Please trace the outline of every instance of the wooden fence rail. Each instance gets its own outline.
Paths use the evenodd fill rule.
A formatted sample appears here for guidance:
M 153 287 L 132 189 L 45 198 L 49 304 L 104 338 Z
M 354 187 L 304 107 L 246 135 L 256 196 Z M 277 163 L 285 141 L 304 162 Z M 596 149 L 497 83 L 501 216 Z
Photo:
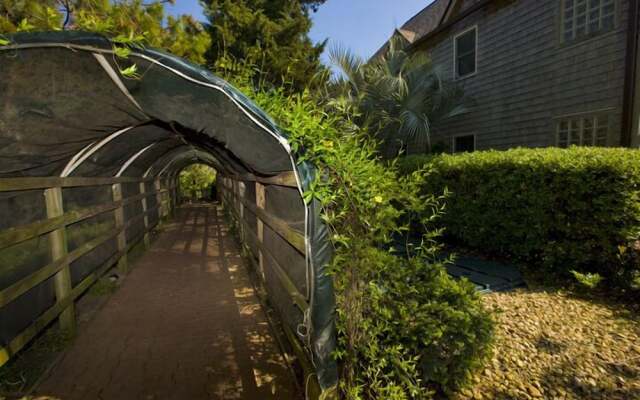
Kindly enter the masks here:
M 45 194 L 45 203 L 47 210 L 47 219 L 20 226 L 13 227 L 0 231 L 0 251 L 28 240 L 47 235 L 51 262 L 5 288 L 0 289 L 0 307 L 4 307 L 49 278 L 53 277 L 56 299 L 55 304 L 40 315 L 25 329 L 17 335 L 4 347 L 0 347 L 0 366 L 5 363 L 58 317 L 61 328 L 71 331 L 75 328 L 74 301 L 98 279 L 115 265 L 122 274 L 127 272 L 127 253 L 142 240 L 148 247 L 150 231 L 165 217 L 170 214 L 176 203 L 176 186 L 174 181 L 169 185 L 159 179 L 122 178 L 46 177 L 29 178 L 0 178 L 0 192 L 34 190 L 43 190 Z M 67 244 L 68 226 L 109 212 L 113 213 L 115 227 L 70 251 Z M 63 193 L 62 188 L 75 187 L 102 186 L 111 185 L 112 201 L 72 211 L 64 211 Z M 116 252 L 91 273 L 73 287 L 71 280 L 72 263 L 112 239 L 116 240 Z M 145 226 L 141 237 L 127 244 L 126 230 L 134 224 L 140 222 Z M 124 206 L 140 202 L 143 212 L 125 221 Z M 127 183 L 138 184 L 139 194 L 123 198 L 122 185 Z M 147 207 L 147 198 L 155 197 L 156 203 L 155 207 Z M 157 212 L 156 224 L 151 226 L 149 216 Z M 146 183 L 153 183 L 154 191 L 145 191 Z
M 248 255 L 249 260 L 258 273 L 262 286 L 266 285 L 265 274 L 273 274 L 292 302 L 303 314 L 309 311 L 309 298 L 300 292 L 284 267 L 276 258 L 273 250 L 268 248 L 264 239 L 264 227 L 267 226 L 294 249 L 298 252 L 299 256 L 304 258 L 306 254 L 306 242 L 304 233 L 293 228 L 284 220 L 275 216 L 267 211 L 268 198 L 265 188 L 269 185 L 296 187 L 295 177 L 292 172 L 283 174 L 270 178 L 257 178 L 253 175 L 233 176 L 220 176 L 221 182 L 219 196 L 224 207 L 235 221 L 242 244 Z M 311 358 L 297 333 L 286 323 L 282 323 L 282 327 L 297 359 L 303 367 L 309 398 L 318 398 L 320 390 Z M 246 184 L 255 184 L 255 202 L 251 201 L 244 196 Z M 255 232 L 248 224 L 249 213 L 256 217 Z M 256 244 L 257 250 L 253 249 L 248 245 L 249 239 Z

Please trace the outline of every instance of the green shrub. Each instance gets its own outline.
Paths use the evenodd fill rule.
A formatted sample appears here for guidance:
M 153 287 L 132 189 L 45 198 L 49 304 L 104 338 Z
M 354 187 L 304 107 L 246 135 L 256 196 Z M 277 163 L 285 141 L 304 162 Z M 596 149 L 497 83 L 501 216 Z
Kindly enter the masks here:
M 184 168 L 179 175 L 179 187 L 181 195 L 196 200 L 200 197 L 208 197 L 208 191 L 210 191 L 211 185 L 215 185 L 216 175 L 216 171 L 212 168 L 203 164 L 193 164 Z
M 395 160 L 396 164 L 399 175 L 403 176 L 407 176 L 414 172 L 424 168 L 428 164 L 433 160 L 436 155 L 428 154 L 414 154 L 400 157 Z
M 442 155 L 429 160 L 426 167 L 429 172 L 423 184 L 424 193 L 441 193 L 446 187 L 451 193 L 446 202 L 446 213 L 442 220 L 448 235 L 471 247 L 487 252 L 507 255 L 526 262 L 536 268 L 542 267 L 544 273 L 553 272 L 562 277 L 572 278 L 571 270 L 602 275 L 603 283 L 623 289 L 629 286 L 638 267 L 636 246 L 640 233 L 640 150 L 614 148 L 573 148 L 567 149 L 515 149 L 507 151 L 491 151 L 454 155 Z
M 308 94 L 286 96 L 279 90 L 263 91 L 243 85 L 243 92 L 251 94 L 255 101 L 283 127 L 290 130 L 290 143 L 299 160 L 309 160 L 322 171 L 305 194 L 305 201 L 318 200 L 323 206 L 323 219 L 331 231 L 334 248 L 334 257 L 330 266 L 336 293 L 336 322 L 338 334 L 338 348 L 335 355 L 341 366 L 340 390 L 345 399 L 429 399 L 437 392 L 450 393 L 466 382 L 470 374 L 485 359 L 492 334 L 492 322 L 471 283 L 454 281 L 446 273 L 441 263 L 435 261 L 437 230 L 426 229 L 423 243 L 413 258 L 400 257 L 387 250 L 393 236 L 406 231 L 414 216 L 419 215 L 425 228 L 441 213 L 441 199 L 437 196 L 421 195 L 419 190 L 420 172 L 401 178 L 377 158 L 377 144 L 351 122 L 349 115 L 345 110 L 327 111 Z

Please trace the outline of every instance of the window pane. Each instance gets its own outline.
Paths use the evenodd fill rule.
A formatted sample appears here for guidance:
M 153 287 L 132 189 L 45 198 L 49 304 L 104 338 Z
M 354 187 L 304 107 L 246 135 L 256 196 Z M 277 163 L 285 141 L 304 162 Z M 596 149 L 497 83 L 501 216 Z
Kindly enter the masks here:
M 565 41 L 569 41 L 573 39 L 573 34 L 572 30 L 568 30 L 565 32 L 564 39 Z
M 586 15 L 581 15 L 583 16 L 579 16 L 576 20 L 576 36 L 586 35 Z
M 570 34 L 572 34 L 573 26 L 573 21 L 570 21 L 566 22 L 564 27 L 566 32 Z
M 569 126 L 568 121 L 561 121 L 558 126 L 558 146 L 561 147 L 567 147 L 568 143 L 568 132 Z
M 456 38 L 457 44 L 456 46 L 458 54 L 464 54 L 475 51 L 475 29 L 474 29 Z
M 594 129 L 595 127 L 593 122 L 593 118 L 589 117 L 584 119 L 583 120 L 582 144 L 586 146 L 590 146 L 594 144 Z
M 607 144 L 608 133 L 609 129 L 609 125 L 608 116 L 604 115 L 602 116 L 598 116 L 596 120 L 596 131 L 595 144 L 599 146 L 606 146 Z
M 574 4 L 574 0 L 565 0 L 564 3 L 565 10 L 570 9 L 572 9 Z
M 606 146 L 607 142 L 608 132 L 606 128 L 602 129 L 598 129 L 597 132 L 595 143 L 595 145 L 600 146 Z
M 570 122 L 569 135 L 569 145 L 580 145 L 580 133 L 578 125 L 579 125 L 579 121 L 577 120 L 571 120 Z
M 589 14 L 589 32 L 596 32 L 599 28 L 599 20 L 600 22 L 599 13 L 599 9 L 594 10 L 596 11 L 591 11 Z
M 463 136 L 454 137 L 454 152 L 471 152 L 475 150 L 475 142 L 474 135 L 469 135 Z
M 456 76 L 460 77 L 474 73 L 476 69 L 475 61 L 476 55 L 476 31 L 475 28 L 456 38 Z
M 562 28 L 564 41 L 568 41 L 598 32 L 610 30 L 614 28 L 615 20 L 615 0 L 574 0 L 574 1 L 564 1 L 564 15 Z
M 612 29 L 614 26 L 615 10 L 615 6 L 612 0 L 609 2 L 605 2 L 601 10 L 601 30 L 607 30 Z
M 613 28 L 614 26 L 614 15 L 611 15 L 602 19 L 602 30 L 608 30 Z
M 568 9 L 570 10 L 566 10 L 564 15 L 565 21 L 570 22 L 573 18 L 573 9 Z
M 613 14 L 615 8 L 613 3 L 609 3 L 611 4 L 604 5 L 602 9 L 602 14 L 604 15 Z
M 459 58 L 458 61 L 457 72 L 459 77 L 471 74 L 475 72 L 475 53 Z
M 611 121 L 609 114 L 601 114 L 595 115 L 586 115 L 572 119 L 566 119 L 558 121 L 557 126 L 557 145 L 560 147 L 566 147 L 574 145 L 593 146 L 606 146 L 608 142 L 609 126 Z

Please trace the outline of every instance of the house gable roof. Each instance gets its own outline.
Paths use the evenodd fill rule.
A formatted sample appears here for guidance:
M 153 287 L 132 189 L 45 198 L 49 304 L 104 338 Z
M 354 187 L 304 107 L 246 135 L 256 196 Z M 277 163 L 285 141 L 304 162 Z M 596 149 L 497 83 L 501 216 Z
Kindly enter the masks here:
M 406 32 L 406 37 L 404 33 L 403 35 L 411 44 L 412 43 L 435 30 L 442 22 L 450 7 L 451 3 L 456 2 L 453 0 L 435 0 L 422 10 L 410 19 L 397 30 L 400 32 Z
M 392 37 L 399 35 L 410 44 L 412 44 L 421 38 L 436 30 L 444 20 L 450 9 L 451 4 L 456 2 L 456 0 L 434 0 L 417 14 L 412 17 L 399 28 L 394 30 Z M 370 59 L 375 59 L 384 54 L 388 46 L 388 40 L 376 52 Z

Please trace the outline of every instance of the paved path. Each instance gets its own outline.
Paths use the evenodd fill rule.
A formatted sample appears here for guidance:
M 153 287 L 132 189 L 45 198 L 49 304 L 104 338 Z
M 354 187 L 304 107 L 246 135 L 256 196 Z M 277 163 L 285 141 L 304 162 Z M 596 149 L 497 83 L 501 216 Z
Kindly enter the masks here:
M 286 367 L 240 258 L 236 244 L 228 235 L 226 224 L 221 223 L 222 211 L 214 206 L 195 205 L 179 209 L 176 222 L 169 224 L 150 248 L 135 264 L 121 286 L 80 334 L 62 359 L 38 388 L 37 394 L 53 396 L 65 400 L 83 399 L 126 400 L 270 399 L 295 399 L 291 374 Z

